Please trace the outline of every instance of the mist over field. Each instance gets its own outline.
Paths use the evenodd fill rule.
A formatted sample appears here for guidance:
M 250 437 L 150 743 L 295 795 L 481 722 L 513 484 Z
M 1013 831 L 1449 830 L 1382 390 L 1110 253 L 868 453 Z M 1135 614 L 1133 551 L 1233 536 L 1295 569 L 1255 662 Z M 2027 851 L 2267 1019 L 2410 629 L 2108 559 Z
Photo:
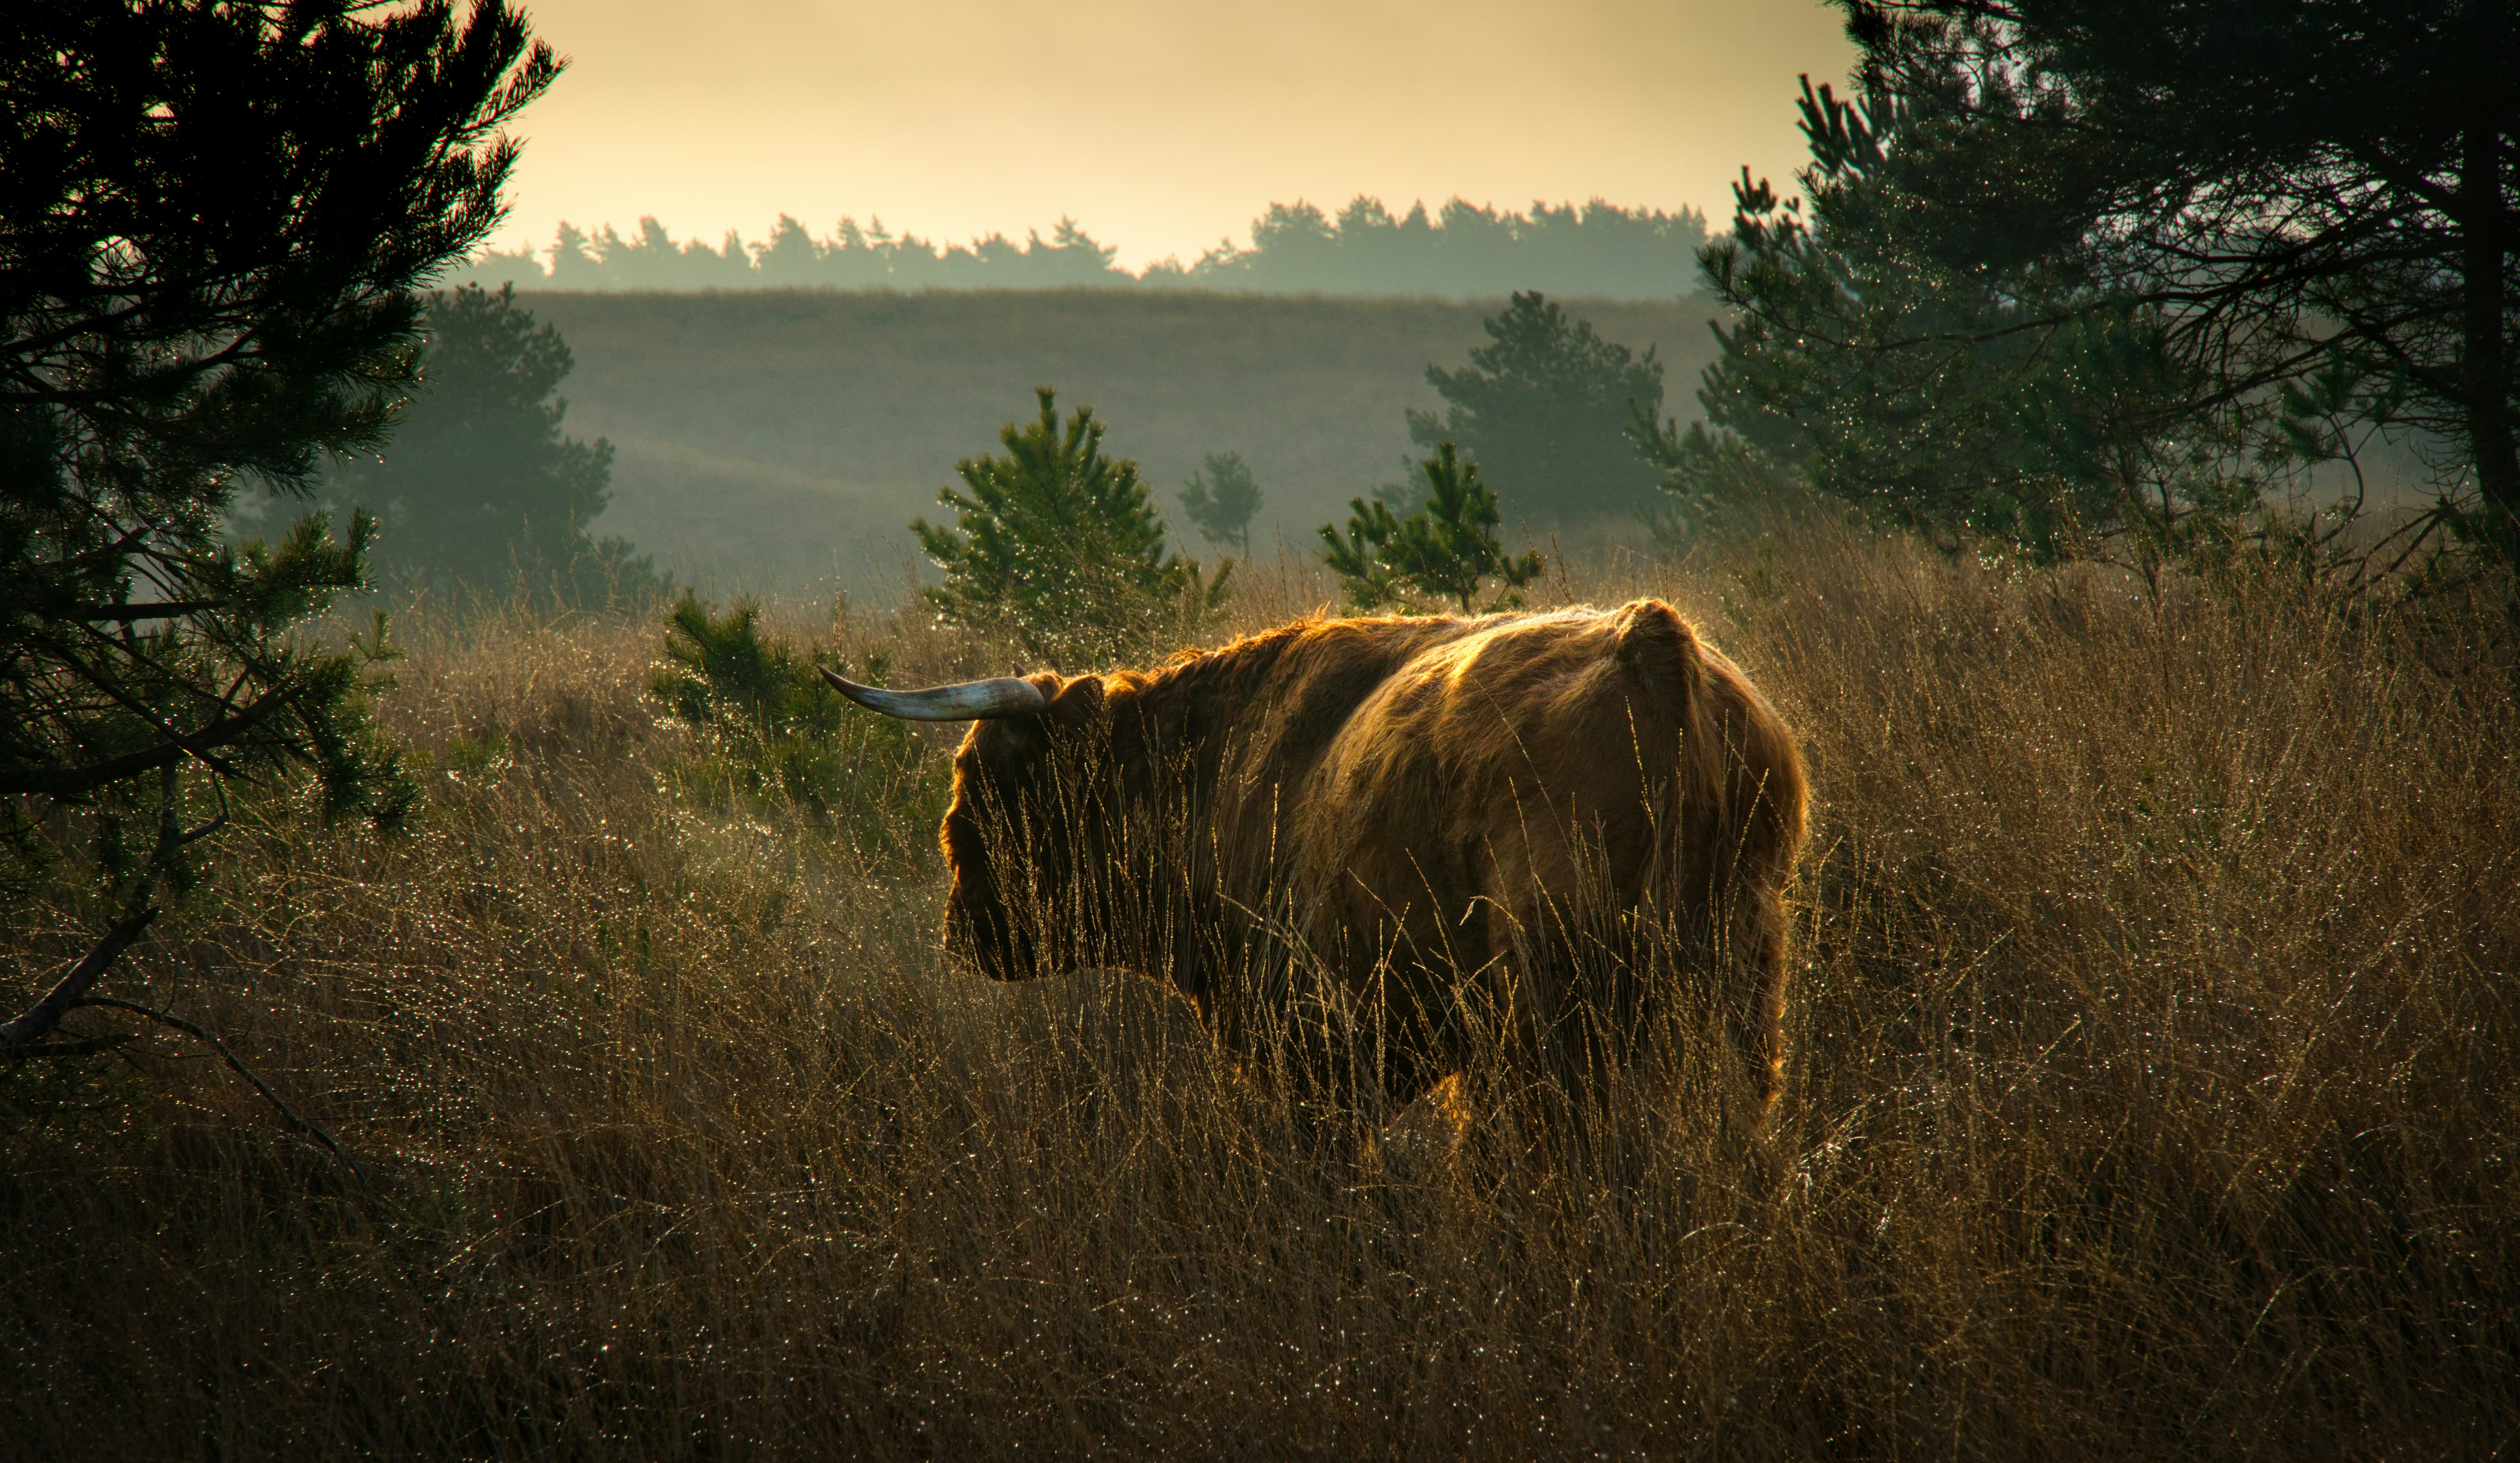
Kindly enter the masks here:
M 595 531 L 625 535 L 689 579 L 756 591 L 897 588 L 917 552 L 905 525 L 935 508 L 957 459 L 996 451 L 1001 427 L 1033 414 L 1033 388 L 1056 385 L 1061 409 L 1090 404 L 1109 426 L 1108 450 L 1138 459 L 1156 502 L 1192 554 L 1209 555 L 1173 498 L 1206 453 L 1239 451 L 1267 494 L 1253 543 L 1268 546 L 1279 534 L 1308 553 L 1318 526 L 1344 518 L 1348 500 L 1400 478 L 1412 444 L 1403 412 L 1443 404 L 1423 376 L 1429 363 L 1459 364 L 1498 303 L 1066 292 L 1006 293 L 536 294 L 518 297 L 565 338 L 577 366 L 562 387 L 570 434 L 613 444 L 612 499 Z M 1706 304 L 1573 301 L 1605 339 L 1658 354 L 1676 388 L 1668 409 L 1693 417 L 1685 388 L 1714 351 Z

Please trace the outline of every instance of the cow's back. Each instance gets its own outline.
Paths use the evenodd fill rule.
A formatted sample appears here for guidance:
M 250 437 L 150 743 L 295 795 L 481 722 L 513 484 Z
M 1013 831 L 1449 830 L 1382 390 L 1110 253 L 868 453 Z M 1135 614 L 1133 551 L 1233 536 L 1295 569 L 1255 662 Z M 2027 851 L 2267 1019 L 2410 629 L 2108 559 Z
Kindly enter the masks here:
M 1800 838 L 1804 791 L 1790 736 L 1737 671 L 1659 601 L 1618 608 L 1462 618 L 1406 617 L 1300 622 L 1125 681 L 1163 712 L 1160 737 L 1197 760 L 1196 884 L 1221 895 L 1205 918 L 1243 931 L 1227 965 L 1292 958 L 1383 1004 L 1400 1026 L 1418 1025 L 1418 1073 L 1391 1072 L 1399 1094 L 1440 1075 L 1459 1031 L 1461 980 L 1502 974 L 1546 1027 L 1565 990 L 1559 974 L 1528 968 L 1530 956 L 1583 918 L 1654 908 L 1698 925 L 1732 885 L 1736 855 L 1750 863 L 1738 980 L 1772 992 L 1782 973 L 1776 892 Z M 1230 1041 L 1253 993 L 1225 969 L 1201 972 L 1178 969 Z M 1775 996 L 1744 991 L 1727 998 L 1763 1029 Z
M 1474 967 L 1498 951 L 1511 933 L 1490 918 L 1480 949 L 1462 949 L 1462 918 L 1473 901 L 1525 917 L 1537 892 L 1573 890 L 1581 874 L 1579 839 L 1604 847 L 1628 903 L 1651 847 L 1651 793 L 1670 776 L 1671 730 L 1686 711 L 1697 674 L 1693 638 L 1667 610 L 1654 608 L 1503 617 L 1455 623 L 1452 633 L 1415 653 L 1360 703 L 1304 784 L 1297 837 L 1303 882 L 1316 892 L 1324 918 L 1351 929 L 1419 930 L 1446 957 Z M 1642 657 L 1631 641 L 1661 637 Z
M 1405 991 L 1410 1011 L 1441 1013 L 1428 1035 L 1441 1045 L 1457 1038 L 1459 982 L 1488 974 L 1544 1029 L 1566 1014 L 1568 942 L 1609 930 L 1639 910 L 1712 935 L 1717 904 L 1741 894 L 1743 955 L 1728 1000 L 1755 1025 L 1782 967 L 1772 905 L 1804 817 L 1800 763 L 1775 715 L 1727 660 L 1705 647 L 1668 605 L 1642 600 L 1608 613 L 1587 610 L 1458 621 L 1416 645 L 1357 706 L 1302 779 L 1289 831 L 1299 903 L 1309 911 L 1312 941 L 1352 984 Z M 1737 871 L 1733 861 L 1756 844 L 1763 867 Z

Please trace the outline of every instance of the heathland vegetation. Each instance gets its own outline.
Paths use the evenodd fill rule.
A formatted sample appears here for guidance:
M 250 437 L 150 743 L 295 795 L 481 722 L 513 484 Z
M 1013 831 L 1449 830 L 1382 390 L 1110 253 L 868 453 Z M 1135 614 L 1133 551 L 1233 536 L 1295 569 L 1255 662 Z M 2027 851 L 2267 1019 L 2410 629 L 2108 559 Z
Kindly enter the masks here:
M 2520 1435 L 2520 1196 L 2506 1171 L 2520 1140 L 2520 571 L 2510 263 L 2520 232 L 2495 7 L 2419 6 L 2377 33 L 2341 10 L 2194 1 L 1848 4 L 1868 63 L 1860 102 L 1807 90 L 1805 208 L 1744 177 L 1731 234 L 1700 256 L 1730 313 L 1688 425 L 1663 417 L 1649 340 L 1527 293 L 1491 317 L 1469 369 L 1404 362 L 1451 410 L 1386 415 L 1433 449 L 1322 533 L 1270 453 L 1305 424 L 1198 438 L 1157 472 L 1103 444 L 1130 413 L 987 376 L 983 426 L 934 434 L 961 480 L 917 532 L 942 582 L 768 601 L 680 593 L 597 537 L 609 443 L 562 432 L 569 344 L 507 295 L 424 288 L 488 232 L 514 150 L 494 134 L 558 72 L 511 11 L 78 3 L 11 12 L 0 66 L 11 163 L 0 381 L 0 1437 L 30 1456 L 1598 1455 L 1761 1457 L 2491 1456 Z M 1430 614 L 1650 594 L 1674 602 L 1771 696 L 1810 758 L 1816 837 L 1795 886 L 1783 1096 L 1771 1110 L 1728 1076 L 1721 1015 L 1687 972 L 1666 976 L 1641 1061 L 1569 1095 L 1498 1039 L 1469 1039 L 1467 1079 L 1404 1112 L 1363 1089 L 1296 1114 L 1279 1057 L 1227 1061 L 1149 970 L 999 987 L 954 966 L 935 937 L 952 731 L 857 715 L 819 671 L 893 685 L 1148 659 L 1360 602 Z M 1084 291 L 1029 296 L 756 293 L 710 301 L 806 336 L 893 311 L 1036 311 L 1180 376 L 1217 309 L 1324 303 Z M 1650 532 L 1541 551 L 1504 531 L 1548 464 L 1616 437 L 1652 467 Z M 605 309 L 660 360 L 697 338 L 671 297 L 544 295 L 534 307 Z M 2391 445 L 2430 473 L 2429 499 L 2375 513 L 2365 466 Z M 606 569 L 459 593 L 490 539 L 517 565 Z M 811 379 L 737 424 L 794 434 L 830 383 Z M 314 512 L 254 538 L 236 513 L 249 482 Z M 1163 520 L 1175 501 L 1236 564 L 1192 564 Z M 2413 106 L 2348 105 L 2375 66 Z M 1301 526 L 1250 550 L 1248 507 Z M 1325 371 L 1320 336 L 1267 368 Z
M 424 800 L 402 837 L 306 823 L 285 795 L 245 800 L 221 856 L 112 988 L 209 1028 L 359 1166 L 291 1133 L 247 1084 L 173 1034 L 8 1077 L 11 1159 L 0 1210 L 16 1275 L 0 1314 L 8 1434 L 37 1455 L 1013 1456 L 1017 1453 L 1840 1456 L 2485 1455 L 2517 1426 L 2515 1194 L 2520 890 L 2510 651 L 2494 606 L 2455 596 L 2378 617 L 2273 566 L 2203 577 L 1940 552 L 1817 515 L 1723 553 L 1553 570 L 1539 602 L 1665 594 L 1754 674 L 1807 740 L 1822 803 L 1798 908 L 1789 1085 L 1771 1135 L 1744 1151 L 1695 1099 L 1666 1096 L 1632 1132 L 1635 1185 L 1605 1191 L 1512 1099 L 1471 1115 L 1462 1160 L 1407 1166 L 1360 1113 L 1350 1144 L 1322 1151 L 1151 987 L 1130 977 L 996 988 L 940 960 L 934 830 L 947 742 L 862 717 L 808 739 L 804 711 L 714 712 L 651 691 L 664 631 L 644 617 L 412 619 L 380 722 L 412 755 Z M 902 612 L 775 610 L 762 634 L 903 685 L 1004 669 L 1012 650 Z M 67 887 L 12 897 L 5 936 L 24 990 L 86 947 L 85 901 Z M 1336 592 L 1303 560 L 1239 576 L 1228 634 L 1318 609 Z M 1606 1103 L 1696 1090 L 1687 1033 Z

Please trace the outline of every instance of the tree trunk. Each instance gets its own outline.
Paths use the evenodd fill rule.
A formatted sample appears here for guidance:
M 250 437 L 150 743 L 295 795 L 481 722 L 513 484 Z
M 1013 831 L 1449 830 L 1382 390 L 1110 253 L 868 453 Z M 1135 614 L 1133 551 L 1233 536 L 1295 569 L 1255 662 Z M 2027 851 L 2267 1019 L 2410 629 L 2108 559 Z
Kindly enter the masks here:
M 69 1010 L 85 999 L 88 990 L 129 944 L 139 937 L 159 911 L 147 907 L 113 926 L 54 988 L 27 1010 L 0 1028 L 0 1052 L 20 1050 L 49 1034 Z
M 2516 442 L 2511 418 L 2511 381 L 2505 326 L 2505 275 L 2510 226 L 2502 179 L 2503 49 L 2507 34 L 2502 0 L 2475 0 L 2468 9 L 2473 52 L 2478 65 L 2461 162 L 2460 192 L 2463 208 L 2463 283 L 2461 372 L 2468 442 L 2483 502 L 2479 525 L 2507 563 L 2520 567 L 2520 442 Z

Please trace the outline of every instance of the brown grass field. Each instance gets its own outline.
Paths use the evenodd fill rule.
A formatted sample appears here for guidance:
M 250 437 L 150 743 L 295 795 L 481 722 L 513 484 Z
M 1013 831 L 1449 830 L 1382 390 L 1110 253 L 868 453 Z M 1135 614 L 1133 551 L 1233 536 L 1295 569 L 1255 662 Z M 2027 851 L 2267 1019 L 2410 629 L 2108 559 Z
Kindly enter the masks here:
M 1690 1072 L 1689 1030 L 1612 1095 L 1622 1175 L 1565 1147 L 1508 1081 L 1447 1159 L 1440 1125 L 1404 1116 L 1393 1142 L 1302 1143 L 1266 1082 L 1227 1070 L 1148 984 L 1120 978 L 992 988 L 942 960 L 936 858 L 856 851 L 926 842 L 932 790 L 895 799 L 892 829 L 841 826 L 670 792 L 689 750 L 642 694 L 661 639 L 652 621 L 415 623 L 387 719 L 429 761 L 428 816 L 400 841 L 282 816 L 225 835 L 216 871 L 102 989 L 200 1020 L 360 1163 L 354 1178 L 183 1036 L 149 1033 L 129 1056 L 0 1074 L 0 1453 L 26 1459 L 1003 1457 L 2492 1458 L 2520 1448 L 2520 732 L 2509 645 L 2454 601 L 2376 615 L 2273 572 L 2200 579 L 1944 559 L 1836 526 L 1802 526 L 1759 548 L 1552 574 L 1546 600 L 1668 596 L 1744 665 L 1806 739 L 1819 802 L 1801 887 L 1787 1095 L 1762 1137 Z M 895 617 L 786 610 L 788 632 L 892 646 L 901 682 L 1005 668 L 1001 650 Z M 68 892 L 7 911 L 0 984 L 13 1009 L 81 948 L 83 918 Z M 1278 622 L 1331 598 L 1312 569 L 1285 564 L 1245 579 L 1233 629 Z

